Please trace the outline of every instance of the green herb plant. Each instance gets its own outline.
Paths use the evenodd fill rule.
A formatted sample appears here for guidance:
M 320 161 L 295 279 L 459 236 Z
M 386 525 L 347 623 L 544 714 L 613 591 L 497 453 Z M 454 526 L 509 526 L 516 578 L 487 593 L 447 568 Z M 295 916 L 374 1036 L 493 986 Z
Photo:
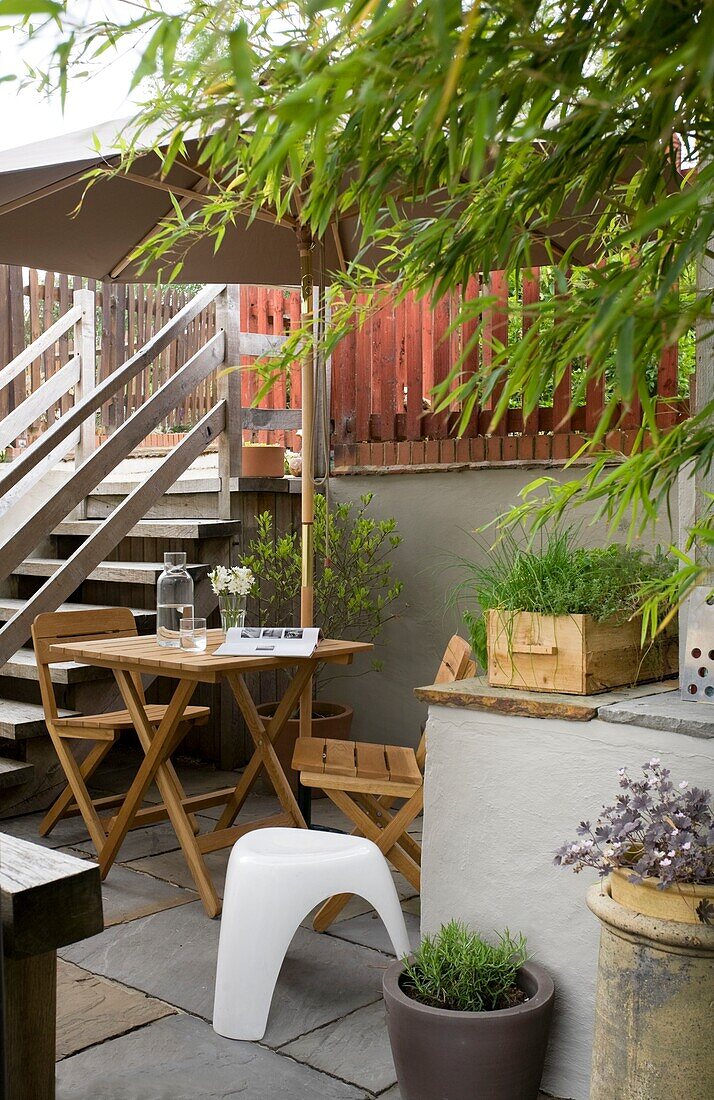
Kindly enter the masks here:
M 578 545 L 575 529 L 567 528 L 543 532 L 539 546 L 505 532 L 482 564 L 460 557 L 459 564 L 465 575 L 453 592 L 454 599 L 465 599 L 477 603 L 477 610 L 467 609 L 464 614 L 475 655 L 483 667 L 488 665 L 485 615 L 491 609 L 532 612 L 552 616 L 588 614 L 600 622 L 617 616 L 624 622 L 638 614 L 650 586 L 667 580 L 673 573 L 676 563 L 658 547 L 654 554 L 620 544 L 613 544 L 605 548 L 588 548 Z
M 374 495 L 368 492 L 356 502 L 342 502 L 328 509 L 324 496 L 317 496 L 315 501 L 314 534 L 317 556 L 314 585 L 315 621 L 327 637 L 373 642 L 394 614 L 394 607 L 402 592 L 403 584 L 392 576 L 391 554 L 401 543 L 395 518 L 377 519 L 368 513 Z M 248 620 L 261 626 L 288 625 L 297 622 L 301 577 L 301 557 L 298 533 L 291 532 L 275 537 L 271 514 L 266 512 L 257 517 L 258 531 L 239 563 L 251 569 L 257 579 L 248 604 Z
M 514 939 L 507 929 L 499 935 L 495 944 L 489 943 L 462 923 L 452 920 L 435 935 L 424 938 L 412 961 L 406 961 L 401 982 L 403 991 L 413 999 L 432 1007 L 457 1011 L 472 1012 L 491 1011 L 511 1007 L 524 999 L 516 981 L 517 970 L 527 961 L 526 939 L 521 935 Z

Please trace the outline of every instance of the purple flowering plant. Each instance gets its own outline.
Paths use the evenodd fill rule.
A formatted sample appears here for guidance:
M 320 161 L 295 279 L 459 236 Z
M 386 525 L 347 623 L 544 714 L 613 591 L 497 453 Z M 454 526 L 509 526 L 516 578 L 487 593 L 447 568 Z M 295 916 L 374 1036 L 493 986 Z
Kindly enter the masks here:
M 643 766 L 642 779 L 631 779 L 624 767 L 619 770 L 621 792 L 612 805 L 604 807 L 594 827 L 590 821 L 582 821 L 576 830 L 580 840 L 563 844 L 555 853 L 554 862 L 556 866 L 570 866 L 577 873 L 587 867 L 596 868 L 602 878 L 617 868 L 631 870 L 630 881 L 640 882 L 645 878 L 657 878 L 660 890 L 678 883 L 714 884 L 714 809 L 709 791 L 691 787 L 684 781 L 675 786 L 667 770 L 656 757 Z

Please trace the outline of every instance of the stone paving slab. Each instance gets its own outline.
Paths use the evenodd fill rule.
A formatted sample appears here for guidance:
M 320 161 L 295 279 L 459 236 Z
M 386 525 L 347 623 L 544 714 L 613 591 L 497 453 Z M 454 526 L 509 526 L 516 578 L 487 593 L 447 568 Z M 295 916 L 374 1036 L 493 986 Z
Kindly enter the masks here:
M 60 950 L 62 956 L 87 969 L 122 982 L 205 1019 L 212 1018 L 214 981 L 220 922 L 208 920 L 201 904 L 197 902 L 107 929 L 103 934 Z M 365 948 L 332 936 L 322 936 L 299 929 L 290 947 L 275 992 L 265 1043 L 271 1046 L 280 1045 L 379 998 L 383 969 L 387 962 Z
M 82 848 L 86 845 L 88 851 L 95 852 L 89 839 L 86 827 L 81 817 L 66 818 L 58 823 L 50 835 L 43 837 L 39 835 L 39 826 L 45 815 L 43 811 L 0 821 L 0 832 L 49 848 L 55 849 L 65 847 Z
M 57 979 L 57 1059 L 63 1058 L 176 1012 L 174 1008 L 137 991 L 92 974 L 64 960 L 58 960 Z
M 402 1095 L 397 1084 L 396 1084 L 387 1091 L 379 1095 L 379 1100 L 402 1100 Z M 558 1100 L 558 1098 L 554 1098 L 547 1094 L 539 1093 L 537 1100 Z
M 299 1061 L 330 1073 L 342 1079 L 375 1092 L 381 1092 L 395 1082 L 396 1077 L 386 1025 L 384 1004 L 381 998 L 378 1002 L 360 1009 L 331 1024 L 313 1031 L 281 1048 L 282 1052 L 289 1054 Z
M 155 1022 L 134 1033 L 106 1042 L 60 1062 L 57 1068 L 57 1100 L 225 1100 L 236 1097 L 248 1100 L 361 1100 L 365 1092 L 254 1043 L 233 1042 L 216 1035 L 208 1024 L 189 1016 L 178 1015 Z
M 178 887 L 196 888 L 182 849 L 178 849 L 164 854 L 128 861 L 126 867 Z M 204 854 L 204 861 L 219 896 L 223 896 L 228 861 L 230 854 L 230 848 Z
M 393 957 L 394 951 L 384 924 L 373 910 L 368 913 L 357 916 L 349 920 L 331 925 L 328 934 L 386 954 Z M 406 928 L 412 948 L 418 947 L 420 940 L 420 919 L 412 913 L 404 912 Z
M 179 888 L 159 879 L 138 872 L 118 864 L 114 864 L 102 884 L 102 897 L 105 928 L 118 924 L 138 919 L 160 911 L 194 902 L 198 896 L 195 891 Z M 70 854 L 87 859 L 92 858 L 80 850 L 67 848 L 62 850 Z

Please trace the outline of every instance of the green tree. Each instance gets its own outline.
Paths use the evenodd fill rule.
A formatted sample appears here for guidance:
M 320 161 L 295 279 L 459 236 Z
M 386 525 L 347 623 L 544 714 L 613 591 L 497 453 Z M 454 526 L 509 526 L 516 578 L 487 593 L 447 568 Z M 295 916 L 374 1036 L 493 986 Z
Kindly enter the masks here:
M 189 246 L 198 234 L 220 242 L 239 208 L 293 214 L 319 238 L 336 212 L 358 211 L 364 241 L 379 239 L 385 254 L 377 272 L 354 265 L 342 276 L 340 290 L 391 284 L 399 292 L 443 294 L 477 274 L 505 268 L 514 282 L 531 263 L 533 239 L 549 239 L 556 224 L 572 227 L 570 247 L 551 250 L 554 292 L 537 305 L 531 326 L 464 383 L 454 374 L 447 387 L 464 401 L 466 419 L 474 403 L 499 393 L 494 420 L 515 400 L 530 412 L 573 363 L 579 364 L 574 402 L 581 401 L 587 381 L 606 376 L 608 403 L 590 445 L 597 448 L 614 422 L 616 407 L 642 403 L 642 432 L 631 458 L 612 464 L 613 455 L 594 450 L 592 464 L 566 485 L 541 479 L 503 521 L 539 525 L 584 501 L 596 501 L 610 522 L 630 514 L 632 535 L 664 508 L 682 466 L 701 475 L 714 456 L 713 401 L 666 435 L 659 430 L 647 375 L 663 349 L 711 317 L 712 292 L 678 293 L 714 235 L 712 101 L 714 65 L 714 5 L 703 0 L 492 0 L 264 0 L 189 0 L 169 13 L 151 0 L 131 0 L 124 21 L 71 16 L 66 4 L 52 5 L 59 35 L 44 83 L 63 91 L 74 70 L 133 39 L 137 60 L 135 83 L 151 82 L 151 98 L 139 112 L 122 159 L 129 163 L 151 129 L 151 144 L 164 143 L 166 171 L 181 153 L 189 129 L 205 137 L 201 161 L 213 199 L 188 216 L 179 209 L 143 248 L 147 259 Z M 705 548 L 712 543 L 711 504 L 690 535 Z M 439 205 L 431 218 L 410 213 L 409 200 L 428 197 Z M 699 571 L 686 561 L 666 595 L 695 581 Z M 464 315 L 480 324 L 489 299 L 464 304 Z M 594 263 L 567 276 L 585 247 Z M 348 323 L 338 309 L 332 342 Z M 28 34 L 46 33 L 36 22 Z

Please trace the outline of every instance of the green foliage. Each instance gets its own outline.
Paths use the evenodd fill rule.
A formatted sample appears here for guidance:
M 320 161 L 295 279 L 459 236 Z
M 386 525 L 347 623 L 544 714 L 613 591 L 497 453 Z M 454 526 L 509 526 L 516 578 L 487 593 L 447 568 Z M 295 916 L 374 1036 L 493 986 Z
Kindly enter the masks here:
M 523 936 L 513 939 L 507 929 L 500 935 L 495 945 L 488 943 L 461 923 L 453 921 L 441 928 L 436 935 L 424 938 L 412 962 L 406 962 L 402 984 L 405 993 L 424 1004 L 448 1010 L 477 1012 L 507 1008 L 517 1002 L 516 972 L 527 960 L 526 942 Z
M 315 577 L 315 620 L 326 637 L 339 637 L 371 642 L 377 638 L 386 622 L 393 617 L 395 604 L 402 592 L 403 584 L 392 577 L 391 555 L 401 542 L 395 519 L 377 520 L 368 514 L 373 494 L 366 494 L 357 502 L 340 503 L 328 510 L 324 496 L 316 496 L 314 531 L 317 559 Z M 258 532 L 239 562 L 253 571 L 256 581 L 249 603 L 249 619 L 260 625 L 288 625 L 296 621 L 301 579 L 301 559 L 299 541 L 296 532 L 275 537 L 271 514 L 266 512 L 257 518 Z
M 624 510 L 633 517 L 630 539 L 661 510 L 682 467 L 701 473 L 714 460 L 711 399 L 674 432 L 661 432 L 652 395 L 653 373 L 663 350 L 681 338 L 691 366 L 691 329 L 711 317 L 714 295 L 706 285 L 691 293 L 692 272 L 714 233 L 714 131 L 710 123 L 714 73 L 714 5 L 703 0 L 532 0 L 525 4 L 494 0 L 486 5 L 458 0 L 185 0 L 180 15 L 148 0 L 133 0 L 124 23 L 102 15 L 80 18 L 64 2 L 51 65 L 39 84 L 64 91 L 69 73 L 80 73 L 102 53 L 135 49 L 136 80 L 152 86 L 128 135 L 116 170 L 128 167 L 148 143 L 161 149 L 166 172 L 182 152 L 189 131 L 203 138 L 199 168 L 209 181 L 200 207 L 175 210 L 138 249 L 146 265 L 158 258 L 173 279 L 180 276 L 184 250 L 201 239 L 219 246 L 239 213 L 266 210 L 278 220 L 296 219 L 320 238 L 339 214 L 355 215 L 362 244 L 380 244 L 379 265 L 354 264 L 339 278 L 333 298 L 359 287 L 376 306 L 382 285 L 439 296 L 490 270 L 506 269 L 513 284 L 533 262 L 535 241 L 550 254 L 553 288 L 534 309 L 530 326 L 503 347 L 496 340 L 476 370 L 461 377 L 456 369 L 441 387 L 440 402 L 460 399 L 467 420 L 477 403 L 492 408 L 496 423 L 515 404 L 528 415 L 572 368 L 576 383 L 574 405 L 582 404 L 588 383 L 602 382 L 607 404 L 589 444 L 594 464 L 564 486 L 541 479 L 502 523 L 542 524 L 589 500 L 600 504 L 599 520 L 617 526 Z M 620 412 L 641 407 L 643 429 L 630 458 L 599 449 Z M 352 310 L 335 308 L 325 344 L 329 351 L 354 322 Z M 462 317 L 483 335 L 489 294 L 465 305 Z M 312 333 L 293 331 L 277 368 L 285 369 Z M 691 532 L 699 550 L 707 550 L 711 510 Z M 679 595 L 701 576 L 698 566 L 679 573 Z M 431 217 L 411 201 L 439 197 Z M 577 268 L 583 249 L 593 264 Z M 672 166 L 680 158 L 685 179 Z
M 535 547 L 508 534 L 493 548 L 483 565 L 460 558 L 465 577 L 456 587 L 455 596 L 475 602 L 481 611 L 466 610 L 465 614 L 473 649 L 482 667 L 487 667 L 485 612 L 493 608 L 553 615 L 590 614 L 598 621 L 619 616 L 623 621 L 638 613 L 653 586 L 669 584 L 675 568 L 675 561 L 658 548 L 653 556 L 642 550 L 614 544 L 603 549 L 578 546 L 574 532 L 570 529 L 545 533 L 540 545 Z

